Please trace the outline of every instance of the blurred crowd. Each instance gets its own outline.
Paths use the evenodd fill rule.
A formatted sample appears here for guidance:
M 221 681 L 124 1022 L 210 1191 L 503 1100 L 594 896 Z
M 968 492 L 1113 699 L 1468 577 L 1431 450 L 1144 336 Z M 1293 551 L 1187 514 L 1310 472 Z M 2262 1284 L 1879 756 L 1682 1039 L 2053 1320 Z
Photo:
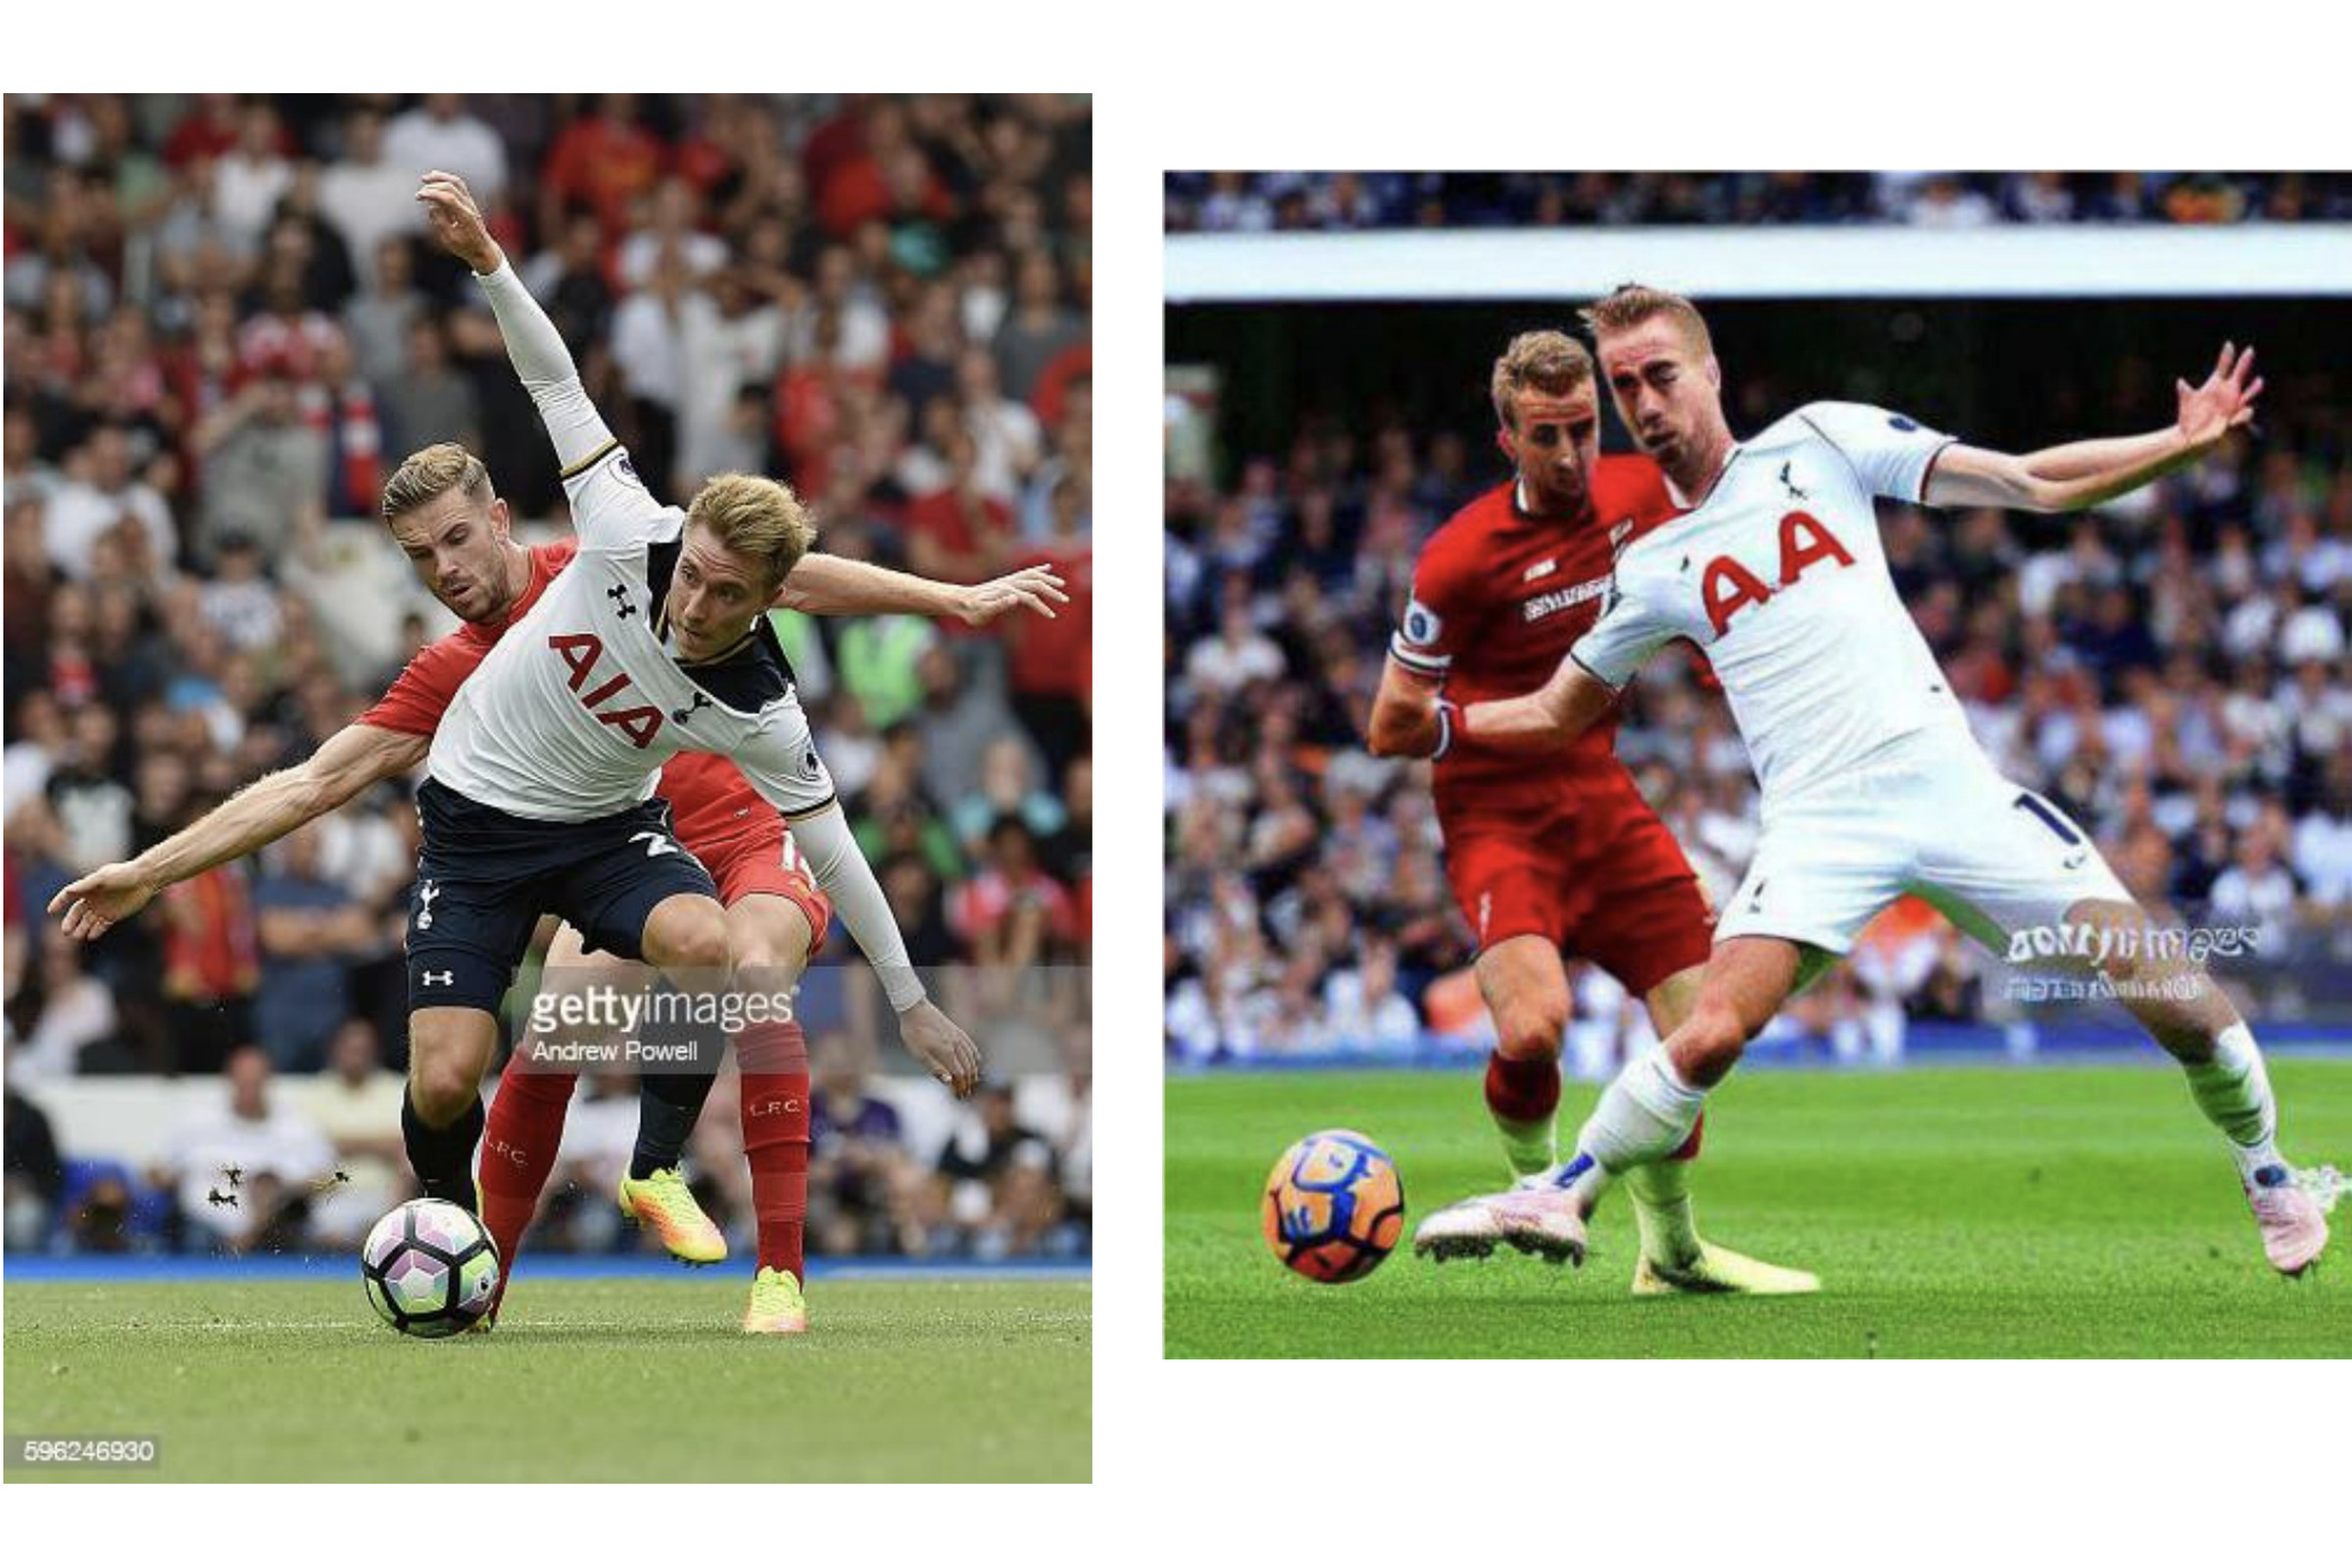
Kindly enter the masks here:
M 1985 173 L 1962 172 L 1508 173 L 1339 172 L 1170 172 L 1165 186 L 1164 226 L 1168 232 L 1255 232 L 1424 227 L 1675 224 L 1900 223 L 1926 227 L 1963 228 L 2013 223 L 2098 222 L 2224 223 L 2352 220 L 2352 175 L 2262 172 L 2072 172 Z
M 400 573 L 376 514 L 380 483 L 408 451 L 446 438 L 478 452 L 531 538 L 562 529 L 562 495 L 545 433 L 462 266 L 427 242 L 414 191 L 426 169 L 463 173 L 517 269 L 566 335 L 587 384 L 659 494 L 681 502 L 710 473 L 748 469 L 788 479 L 816 509 L 822 549 L 964 582 L 1046 562 L 1068 580 L 1072 602 L 1054 621 L 1023 616 L 983 633 L 901 616 L 822 623 L 778 612 L 822 750 L 921 965 L 971 965 L 990 1001 L 1011 1006 L 1025 972 L 1082 976 L 1091 948 L 1091 106 L 1084 96 L 8 96 L 5 108 L 6 962 L 12 1240 L 19 1188 L 15 1130 L 47 1082 L 103 1073 L 212 1073 L 239 1060 L 318 1083 L 405 1066 L 402 935 L 417 833 L 408 786 L 380 788 L 254 858 L 190 879 L 89 948 L 58 941 L 43 906 L 74 874 L 141 852 L 358 716 L 447 616 L 420 596 L 389 657 L 353 639 L 351 595 Z M 1058 1186 L 1050 1224 L 1016 1192 L 1017 1226 L 964 1200 L 927 1204 L 910 1180 L 874 1244 L 973 1248 L 1000 1229 L 1031 1246 L 1084 1203 Z M 1030 1160 L 978 1112 L 905 1154 L 933 1174 L 950 1158 Z M 1068 1078 L 1084 1079 L 1083 984 L 1029 999 Z M 220 1207 L 179 1191 L 175 1223 L 206 1231 Z M 1084 1140 L 1057 1127 L 1051 1172 Z M 365 1130 L 397 1132 L 397 1102 Z
M 2278 412 L 2250 440 L 2148 492 L 2072 518 L 1881 507 L 1892 574 L 1996 762 L 2090 826 L 2118 872 L 2166 926 L 2200 924 L 2247 933 L 2243 951 L 2214 961 L 2267 1018 L 2352 1016 L 2352 411 L 2339 399 Z M 1456 507 L 1505 476 L 1499 461 L 1456 432 L 1350 422 L 1329 409 L 1303 416 L 1288 450 L 1242 455 L 1229 484 L 1170 477 L 1167 496 L 1165 1021 L 1170 1052 L 1186 1060 L 1348 1049 L 1403 1052 L 1488 1029 L 1468 964 L 1474 953 L 1446 882 L 1425 764 L 1373 759 L 1361 734 L 1421 543 Z M 1720 905 L 1736 887 L 1757 842 L 1756 792 L 1745 750 L 1719 696 L 1700 689 L 1693 661 L 1660 657 L 1631 688 L 1616 748 Z M 2020 1015 L 1999 968 L 1924 904 L 1904 900 L 1869 929 L 1850 961 L 1797 1003 L 1782 1026 L 1858 1055 L 1894 1051 L 1912 1020 L 1999 1021 Z M 1598 971 L 1579 964 L 1571 1052 L 1594 1071 L 1647 1029 L 1642 1008 Z M 2083 430 L 2119 430 L 2151 367 L 2129 361 L 2077 412 Z M 1747 432 L 1799 400 L 1735 402 L 1734 430 Z M 1855 395 L 1831 383 L 1804 396 Z

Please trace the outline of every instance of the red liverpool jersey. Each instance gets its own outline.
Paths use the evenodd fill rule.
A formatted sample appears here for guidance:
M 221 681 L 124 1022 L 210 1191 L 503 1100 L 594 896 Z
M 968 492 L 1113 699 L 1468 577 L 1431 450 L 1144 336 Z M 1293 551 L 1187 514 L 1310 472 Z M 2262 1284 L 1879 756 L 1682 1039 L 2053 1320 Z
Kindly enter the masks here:
M 1522 695 L 1542 687 L 1604 606 L 1616 550 L 1675 513 L 1659 469 L 1645 457 L 1604 456 L 1592 474 L 1591 513 L 1573 521 L 1534 516 L 1520 508 L 1515 481 L 1490 490 L 1454 514 L 1426 542 L 1416 565 L 1413 598 L 1390 651 L 1405 668 L 1446 680 L 1446 697 L 1459 704 Z M 1492 750 L 1459 738 L 1435 767 L 1435 793 L 1442 824 L 1449 829 L 1466 820 L 1549 817 L 1604 785 L 1613 796 L 1626 777 L 1614 755 L 1615 723 L 1612 715 L 1584 733 L 1563 754 L 1536 755 Z
M 526 615 L 550 583 L 576 556 L 576 540 L 567 539 L 529 549 L 531 578 L 505 620 L 493 628 L 467 623 L 419 650 L 384 696 L 360 718 L 359 722 L 412 734 L 432 735 L 456 693 L 508 628 Z M 775 809 L 760 797 L 732 761 L 712 754 L 681 753 L 664 767 L 658 790 L 673 808 L 673 831 L 690 850 L 773 815 Z

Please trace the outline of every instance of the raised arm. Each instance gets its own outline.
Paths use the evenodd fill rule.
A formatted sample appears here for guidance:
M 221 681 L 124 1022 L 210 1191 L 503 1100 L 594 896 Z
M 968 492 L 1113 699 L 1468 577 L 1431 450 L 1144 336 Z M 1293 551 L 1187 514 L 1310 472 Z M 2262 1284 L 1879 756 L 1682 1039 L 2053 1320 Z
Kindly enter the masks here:
M 365 724 L 352 724 L 330 738 L 303 764 L 265 776 L 200 819 L 131 860 L 102 866 L 63 889 L 47 906 L 68 936 L 92 941 L 117 922 L 134 914 L 164 889 L 259 849 L 338 807 L 375 781 L 411 770 L 426 758 L 431 737 Z
M 1052 605 L 1068 602 L 1062 579 L 1049 567 L 1037 564 L 974 586 L 945 583 L 840 557 L 811 553 L 801 559 L 772 602 L 775 606 L 819 614 L 907 613 L 938 617 L 955 616 L 973 626 L 985 626 L 1012 609 L 1024 607 L 1047 618 L 1055 618 Z
M 1518 697 L 1471 704 L 1461 713 L 1460 734 L 1496 749 L 1527 752 L 1555 749 L 1571 741 L 1600 719 L 1619 696 L 1617 691 L 1570 658 L 1565 658 L 1544 688 Z
M 568 473 L 612 445 L 614 437 L 588 397 L 561 333 L 512 270 L 499 244 L 492 238 L 462 176 L 437 171 L 424 174 L 416 196 L 439 242 L 472 269 L 500 328 L 511 362 L 540 412 L 564 470 Z
M 1921 499 L 1932 506 L 1994 506 L 2044 513 L 2082 510 L 2133 491 L 2203 457 L 2231 431 L 2249 424 L 2264 382 L 2252 374 L 2253 349 L 2240 352 L 2226 343 L 2210 377 L 2197 388 L 2178 380 L 2179 416 L 2175 426 L 2139 435 L 2072 443 L 2018 457 L 1956 443 L 1939 454 L 1930 473 Z

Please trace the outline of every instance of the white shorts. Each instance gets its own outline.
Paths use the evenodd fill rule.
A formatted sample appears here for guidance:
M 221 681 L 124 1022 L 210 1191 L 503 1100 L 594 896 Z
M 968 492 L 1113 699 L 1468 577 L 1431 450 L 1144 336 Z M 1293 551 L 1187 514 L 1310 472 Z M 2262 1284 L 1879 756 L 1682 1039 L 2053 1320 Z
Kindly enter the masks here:
M 1792 800 L 1767 804 L 1759 849 L 1739 890 L 1719 915 L 1715 937 L 1776 936 L 1843 956 L 1872 917 L 1903 894 L 1917 894 L 1997 955 L 2017 931 L 2062 924 L 2072 906 L 2086 899 L 2134 902 L 2084 831 L 2043 798 L 2000 776 L 1972 742 L 1960 736 L 1917 735 L 1886 749 L 1864 770 Z

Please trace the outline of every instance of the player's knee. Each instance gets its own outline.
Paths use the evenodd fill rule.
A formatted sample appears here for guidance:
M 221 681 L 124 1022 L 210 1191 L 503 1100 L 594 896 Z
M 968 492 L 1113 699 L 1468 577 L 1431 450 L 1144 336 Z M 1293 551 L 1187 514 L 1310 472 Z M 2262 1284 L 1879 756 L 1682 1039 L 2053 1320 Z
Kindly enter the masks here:
M 1567 1002 L 1563 999 L 1525 1004 L 1505 1009 L 1497 1019 L 1498 1053 L 1508 1060 L 1552 1060 L 1560 1054 L 1568 1017 Z
M 456 1122 L 479 1096 L 475 1074 L 461 1057 L 462 1053 L 417 1051 L 412 1063 L 409 1094 L 418 1116 L 428 1127 L 446 1127 Z
M 666 969 L 703 971 L 707 976 L 723 972 L 729 962 L 730 947 L 724 915 L 714 904 L 708 906 L 693 906 L 666 913 L 659 947 L 661 964 Z
M 1673 1062 L 1686 1081 L 1702 1088 L 1720 1081 L 1736 1064 L 1754 1032 L 1734 1004 L 1723 999 L 1701 999 L 1674 1036 Z

